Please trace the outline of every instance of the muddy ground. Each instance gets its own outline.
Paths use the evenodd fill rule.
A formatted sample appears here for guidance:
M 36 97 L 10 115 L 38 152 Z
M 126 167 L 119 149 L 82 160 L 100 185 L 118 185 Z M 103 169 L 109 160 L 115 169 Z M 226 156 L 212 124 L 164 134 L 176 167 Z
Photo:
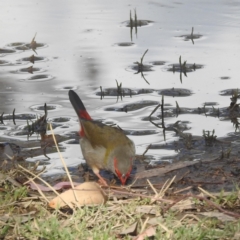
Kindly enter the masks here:
M 131 177 L 126 184 L 131 184 L 135 188 L 144 188 L 149 187 L 147 179 L 157 188 L 161 188 L 166 181 L 176 176 L 173 186 L 175 191 L 187 188 L 186 191 L 197 191 L 199 186 L 210 192 L 229 191 L 237 188 L 240 180 L 239 136 L 239 132 L 233 132 L 227 138 L 216 139 L 213 134 L 208 136 L 193 136 L 190 134 L 181 133 L 178 140 L 170 143 L 162 144 L 155 144 L 149 145 L 148 149 L 173 149 L 176 153 L 172 158 L 161 161 L 152 161 L 152 156 L 148 155 L 147 151 L 141 155 L 137 155 Z M 56 148 L 53 142 L 39 138 L 38 140 L 25 141 L 21 141 L 0 137 L 0 154 L 0 170 L 7 171 L 16 166 L 15 163 L 23 164 L 26 166 L 34 166 L 35 163 L 30 163 L 25 160 L 27 158 L 45 154 L 46 157 L 49 153 L 56 152 Z M 84 164 L 68 168 L 73 176 L 74 181 L 83 182 L 86 180 L 97 180 L 91 170 Z M 65 148 L 61 148 L 61 142 L 66 140 L 72 144 L 78 144 L 79 138 L 77 132 L 73 132 L 68 137 L 56 135 L 62 152 Z M 113 184 L 120 185 L 119 181 L 109 172 L 102 170 L 101 173 L 107 180 Z M 50 183 L 54 184 L 61 181 L 66 180 L 66 176 L 57 174 L 46 178 Z M 39 162 L 39 171 L 49 162 Z M 21 177 L 16 179 L 21 182 Z M 12 160 L 5 156 L 11 156 Z

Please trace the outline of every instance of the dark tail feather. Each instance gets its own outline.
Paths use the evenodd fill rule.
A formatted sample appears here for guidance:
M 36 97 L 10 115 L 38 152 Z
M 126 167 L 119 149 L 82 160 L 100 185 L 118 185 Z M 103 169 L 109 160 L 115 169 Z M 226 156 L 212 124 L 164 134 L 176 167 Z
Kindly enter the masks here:
M 73 90 L 69 90 L 69 99 L 73 107 L 79 118 L 85 119 L 87 120 L 91 120 L 91 118 L 87 111 L 86 110 L 85 106 L 84 105 L 79 97 Z

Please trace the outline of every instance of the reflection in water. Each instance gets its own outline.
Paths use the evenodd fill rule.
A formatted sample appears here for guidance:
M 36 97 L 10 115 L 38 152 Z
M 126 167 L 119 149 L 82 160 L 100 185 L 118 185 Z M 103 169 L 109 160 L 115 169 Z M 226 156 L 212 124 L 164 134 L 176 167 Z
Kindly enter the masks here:
M 202 36 L 203 35 L 197 34 L 192 33 L 194 32 L 194 27 L 192 27 L 192 29 L 191 34 L 187 35 L 184 35 L 178 36 L 184 38 L 184 41 L 187 41 L 191 40 L 192 42 L 192 44 L 194 44 L 194 40 L 196 39 L 200 39 Z
M 25 68 L 21 68 L 17 70 L 13 71 L 10 72 L 14 73 L 18 73 L 16 74 L 22 73 L 26 74 L 29 73 L 33 74 L 34 73 L 39 73 L 45 70 L 35 67 L 34 68 L 32 64 L 32 66 Z
M 187 73 L 190 72 L 196 71 L 196 69 L 200 69 L 204 66 L 203 65 L 192 63 L 194 64 L 187 64 L 187 61 L 181 62 L 181 55 L 179 58 L 179 64 L 172 64 L 172 65 L 169 69 L 168 67 L 168 71 L 172 71 L 173 73 L 178 72 L 180 73 L 180 81 L 182 84 L 182 75 L 183 73 L 185 77 L 187 77 Z
M 55 111 L 59 110 L 62 106 L 57 104 L 46 104 L 48 105 L 44 104 L 46 105 L 34 105 L 29 108 L 35 111 L 45 111 L 43 112 L 50 111 Z
M 6 56 L 8 54 L 16 53 L 16 51 L 11 49 L 4 48 L 0 48 L 0 57 Z
M 41 82 L 44 81 L 48 81 L 53 79 L 53 76 L 44 74 L 45 75 L 41 74 L 43 75 L 35 75 L 30 77 L 25 80 L 28 81 L 32 81 L 30 82 L 35 81 Z
M 24 62 L 31 62 L 33 65 L 36 61 L 37 62 L 47 61 L 47 58 L 33 55 L 29 56 L 31 57 L 26 57 L 16 60 L 16 61 L 18 64 Z
M 146 69 L 151 69 L 146 67 L 143 65 L 143 59 L 147 52 L 148 52 L 148 48 L 144 53 L 141 59 L 140 58 L 140 63 L 138 62 L 136 62 L 137 66 L 137 72 L 135 74 L 141 73 L 142 78 L 144 79 L 146 83 L 150 84 L 146 79 L 143 73 L 143 71 L 146 71 Z
M 135 31 L 135 35 L 137 39 L 138 26 L 139 27 L 146 26 L 153 22 L 154 21 L 144 20 L 138 20 L 137 17 L 137 13 L 135 8 L 134 11 L 134 20 L 132 17 L 132 13 L 130 9 L 130 20 L 125 22 L 126 26 L 130 28 L 130 38 L 132 42 L 133 28 Z
M 135 44 L 131 42 L 122 42 L 120 43 L 115 44 L 122 47 L 127 47 L 132 46 Z
M 166 128 L 176 120 L 183 121 L 187 118 L 191 123 L 191 134 L 201 135 L 203 129 L 215 129 L 216 135 L 222 136 L 238 128 L 238 102 L 229 111 L 229 97 L 232 93 L 232 89 L 237 89 L 239 76 L 238 55 L 240 37 L 235 29 L 239 29 L 239 7 L 231 4 L 198 1 L 194 2 L 187 0 L 182 4 L 171 3 L 164 0 L 161 4 L 143 1 L 132 1 L 130 6 L 128 1 L 76 1 L 70 3 L 60 0 L 57 5 L 49 1 L 40 1 L 37 5 L 29 0 L 24 0 L 20 5 L 13 5 L 8 1 L 0 1 L 1 21 L 15 28 L 0 28 L 1 41 L 0 56 L 0 94 L 1 112 L 11 113 L 14 108 L 19 112 L 26 112 L 30 106 L 41 106 L 45 103 L 60 105 L 66 116 L 74 116 L 67 98 L 67 90 L 72 89 L 80 91 L 97 119 L 102 118 L 115 123 L 126 129 L 137 128 L 142 131 L 146 129 L 158 132 L 144 138 L 133 136 L 138 152 L 142 153 L 148 143 L 158 143 L 163 141 L 162 131 L 157 131 L 155 126 L 141 119 L 146 119 L 159 102 L 161 95 L 166 95 L 164 112 Z M 149 63 L 140 61 L 128 70 L 128 64 L 137 60 L 147 49 L 151 49 L 148 53 Z M 76 131 L 78 124 L 77 119 L 66 123 L 65 127 L 69 127 L 72 132 Z M 148 153 L 158 159 L 163 157 L 162 151 L 150 150 Z M 210 106 L 202 106 L 202 102 L 217 102 L 219 110 Z M 61 111 L 49 111 L 52 118 L 63 116 Z M 151 118 L 161 121 L 161 112 L 159 108 Z M 155 103 L 137 108 L 135 104 L 141 102 Z M 190 63 L 183 61 L 174 63 L 179 56 L 184 56 Z M 132 74 L 133 70 L 141 74 L 145 81 L 140 81 L 138 74 Z M 118 112 L 107 112 L 103 110 L 110 108 L 117 110 L 123 108 Z M 179 72 L 180 80 L 173 75 L 168 71 Z M 154 21 L 144 20 L 139 20 L 140 14 Z M 181 79 L 192 71 L 193 78 Z M 23 73 L 29 74 L 28 81 L 21 81 L 23 76 L 27 78 Z M 63 128 L 55 127 L 59 134 L 63 134 Z M 95 99 L 104 94 L 103 101 L 95 101 Z M 123 22 L 125 17 L 130 12 L 130 20 Z M 117 96 L 122 98 L 122 102 L 115 103 Z M 223 80 L 228 76 L 228 81 L 218 81 L 221 75 Z M 50 76 L 55 76 L 49 81 L 42 81 Z M 171 134 L 166 135 L 169 140 L 175 137 Z M 151 83 L 151 89 L 146 89 L 147 83 Z M 129 43 L 129 28 L 131 40 L 135 43 Z M 34 51 L 41 55 L 31 54 L 30 51 Z M 151 70 L 146 79 L 145 72 Z M 38 70 L 43 71 L 47 74 L 39 74 Z M 194 64 L 196 60 L 204 65 Z M 9 120 L 6 125 L 14 124 Z M 33 36 L 37 30 L 37 39 Z M 186 44 L 183 40 L 188 40 L 190 44 Z M 100 93 L 99 86 L 104 86 Z M 117 88 L 115 79 L 119 80 Z M 136 5 L 138 10 L 132 10 Z M 75 163 L 81 160 L 75 158 Z M 37 42 L 38 39 L 46 44 Z M 128 122 L 125 121 L 128 113 Z M 196 30 L 202 34 L 196 34 Z M 119 43 L 118 47 L 113 43 Z M 175 38 L 179 36 L 184 39 Z M 119 106 L 121 104 L 128 107 Z M 230 121 L 234 123 L 235 128 Z

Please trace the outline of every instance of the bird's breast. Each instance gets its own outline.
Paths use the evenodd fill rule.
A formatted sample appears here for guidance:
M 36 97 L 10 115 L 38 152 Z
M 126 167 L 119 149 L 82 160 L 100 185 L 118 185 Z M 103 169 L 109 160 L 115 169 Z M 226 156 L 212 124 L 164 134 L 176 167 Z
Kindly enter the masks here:
M 95 166 L 100 169 L 105 169 L 107 166 L 107 159 L 106 161 L 107 149 L 102 146 L 95 146 L 93 147 L 90 142 L 86 137 L 82 137 L 80 140 L 80 144 L 82 152 L 83 155 L 87 163 L 90 167 L 93 166 Z

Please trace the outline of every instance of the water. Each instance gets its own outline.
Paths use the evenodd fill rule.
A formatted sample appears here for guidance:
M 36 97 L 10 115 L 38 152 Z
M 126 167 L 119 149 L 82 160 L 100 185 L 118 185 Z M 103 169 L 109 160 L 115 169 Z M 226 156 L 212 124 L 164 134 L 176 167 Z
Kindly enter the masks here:
M 140 120 L 150 115 L 155 105 L 128 112 L 104 111 L 110 107 L 116 107 L 147 100 L 161 102 L 161 96 L 157 92 L 163 89 L 182 88 L 190 90 L 193 94 L 185 97 L 177 97 L 165 96 L 164 102 L 175 108 L 176 100 L 180 107 L 195 108 L 202 107 L 207 102 L 217 102 L 216 108 L 228 107 L 230 103 L 230 96 L 221 96 L 219 91 L 238 88 L 239 75 L 240 25 L 240 1 L 234 1 L 129 1 L 112 1 L 108 0 L 100 1 L 67 1 L 63 0 L 55 1 L 16 1 L 0 1 L 0 48 L 17 51 L 13 53 L 0 52 L 0 112 L 11 113 L 15 107 L 17 113 L 34 113 L 43 115 L 43 111 L 35 107 L 46 104 L 57 106 L 55 110 L 49 111 L 48 118 L 61 117 L 70 117 L 70 121 L 66 122 L 55 129 L 56 134 L 64 134 L 78 129 L 77 118 L 68 99 L 68 89 L 74 89 L 81 97 L 92 117 L 117 124 L 125 130 L 153 130 L 157 133 L 141 136 L 129 136 L 136 144 L 138 154 L 142 154 L 147 146 L 151 143 L 164 143 L 162 131 L 149 122 Z M 189 121 L 189 128 L 188 132 L 194 135 L 202 135 L 202 130 L 215 130 L 218 137 L 222 137 L 235 130 L 230 121 L 221 121 L 221 118 L 195 114 L 181 114 L 177 117 L 175 116 L 164 119 L 166 125 L 179 121 Z M 153 93 L 134 95 L 131 99 L 128 95 L 116 103 L 116 96 L 106 96 L 102 101 L 96 93 L 100 91 L 100 85 L 104 89 L 116 87 L 116 79 L 123 87 L 133 89 L 153 89 Z M 67 148 L 63 153 L 69 165 L 77 164 L 83 159 L 78 146 L 62 143 Z M 178 64 L 180 55 L 182 63 L 203 65 L 200 69 L 187 73 L 187 77 L 182 74 L 182 84 L 180 80 L 180 73 L 169 71 L 173 64 Z M 33 50 L 16 50 L 16 45 L 20 46 L 30 43 L 36 32 L 36 42 L 43 45 L 36 49 L 38 59 L 34 64 L 23 60 L 34 54 Z M 130 28 L 126 26 L 131 12 L 133 19 L 136 9 L 137 20 L 149 20 L 148 26 L 137 27 L 137 35 L 133 27 L 131 40 Z M 145 77 L 149 84 L 133 68 L 148 48 L 142 64 L 152 66 L 151 71 L 143 72 Z M 171 160 L 176 153 L 172 150 L 161 150 L 149 150 L 148 154 L 153 155 L 156 160 L 168 155 Z M 58 155 L 51 153 L 51 169 L 61 168 Z M 185 41 L 184 36 L 191 34 L 193 26 L 195 35 L 201 37 L 194 39 L 194 45 L 191 40 Z M 167 142 L 176 139 L 175 133 L 167 132 Z M 11 132 L 17 130 L 10 121 L 5 121 L 6 125 L 11 127 Z M 152 61 L 163 61 L 164 65 L 153 65 Z M 33 65 L 33 74 L 28 73 L 26 69 Z M 17 125 L 26 125 L 25 121 L 17 121 Z M 9 129 L 0 133 L 8 136 Z M 19 140 L 24 140 L 26 136 L 22 136 Z M 133 43 L 128 46 L 123 43 Z

